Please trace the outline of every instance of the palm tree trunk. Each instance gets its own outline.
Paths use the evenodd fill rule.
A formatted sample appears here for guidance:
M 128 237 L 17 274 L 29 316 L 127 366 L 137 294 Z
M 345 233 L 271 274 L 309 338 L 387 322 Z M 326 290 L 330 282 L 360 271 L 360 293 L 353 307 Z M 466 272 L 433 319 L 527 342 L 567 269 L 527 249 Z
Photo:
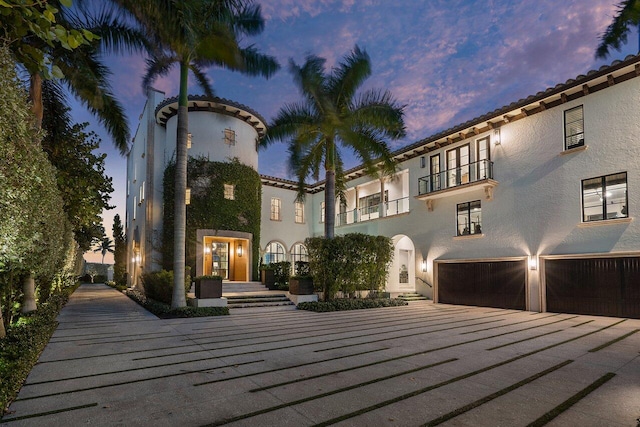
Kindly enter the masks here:
M 42 86 L 42 77 L 37 73 L 30 75 L 29 97 L 32 105 L 31 108 L 36 120 L 36 125 L 39 130 L 42 126 L 43 114 Z
M 171 308 L 177 308 L 186 306 L 185 291 L 185 255 L 186 233 L 186 203 L 187 165 L 187 144 L 188 122 L 188 64 L 183 60 L 180 64 L 180 83 L 176 146 L 175 190 L 174 225 L 174 282 Z
M 2 307 L 0 305 L 0 339 L 4 338 L 6 337 L 6 333 L 2 311 Z
M 23 284 L 23 294 L 24 292 L 23 302 L 21 310 L 22 313 L 28 313 L 36 310 L 37 309 L 35 297 L 35 283 L 34 278 L 32 273 L 29 273 L 25 278 Z
M 326 170 L 325 199 L 325 238 L 331 239 L 334 237 L 335 219 L 336 216 L 335 211 L 335 170 Z

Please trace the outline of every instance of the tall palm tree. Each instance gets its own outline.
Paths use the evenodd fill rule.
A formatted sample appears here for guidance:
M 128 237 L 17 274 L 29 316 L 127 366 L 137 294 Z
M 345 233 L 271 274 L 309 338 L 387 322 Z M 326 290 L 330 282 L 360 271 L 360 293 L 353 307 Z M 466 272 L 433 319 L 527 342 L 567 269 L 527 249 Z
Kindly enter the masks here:
M 326 73 L 324 68 L 325 59 L 312 55 L 307 56 L 305 63 L 300 67 L 291 59 L 289 69 L 304 100 L 300 103 L 284 105 L 270 125 L 262 146 L 267 146 L 276 141 L 289 141 L 289 162 L 298 179 L 298 200 L 304 199 L 304 182 L 310 174 L 317 180 L 322 166 L 325 172 L 325 238 L 334 238 L 336 189 L 341 190 L 343 165 L 339 147 L 349 148 L 354 152 L 370 175 L 395 172 L 395 163 L 384 138 L 397 139 L 406 135 L 403 117 L 404 106 L 397 104 L 389 91 L 369 90 L 357 95 L 358 90 L 371 73 L 370 57 L 356 45 L 337 67 Z
M 596 51 L 596 57 L 601 58 L 605 58 L 610 54 L 609 49 L 612 48 L 619 50 L 623 44 L 627 42 L 627 37 L 633 26 L 637 26 L 640 32 L 640 0 L 624 0 L 618 6 L 618 12 L 609 26 L 601 38 L 601 42 Z M 639 51 L 640 53 L 640 44 Z
M 147 71 L 143 83 L 146 90 L 155 78 L 167 75 L 174 64 L 179 66 L 180 74 L 176 145 L 175 197 L 174 220 L 174 284 L 172 302 L 172 308 L 186 306 L 184 288 L 186 228 L 187 141 L 188 127 L 188 77 L 191 70 L 199 85 L 208 96 L 213 96 L 213 90 L 205 73 L 205 68 L 216 66 L 251 75 L 259 75 L 269 78 L 280 68 L 274 58 L 261 54 L 252 46 L 240 48 L 240 39 L 244 36 L 252 36 L 261 33 L 264 27 L 260 6 L 249 0 L 157 0 L 144 2 L 133 0 L 112 0 L 131 13 L 140 24 L 150 40 L 158 47 L 147 61 Z
M 104 258 L 107 253 L 114 253 L 114 245 L 113 241 L 109 238 L 105 236 L 101 240 L 96 247 L 95 246 L 94 252 L 100 252 L 102 255 L 102 260 L 101 264 L 104 264 Z

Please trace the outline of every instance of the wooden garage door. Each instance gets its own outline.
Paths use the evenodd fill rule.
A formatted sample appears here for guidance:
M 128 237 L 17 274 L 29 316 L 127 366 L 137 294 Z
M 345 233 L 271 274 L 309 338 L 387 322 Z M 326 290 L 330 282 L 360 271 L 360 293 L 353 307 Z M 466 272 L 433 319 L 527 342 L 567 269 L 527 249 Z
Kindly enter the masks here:
M 438 302 L 445 303 L 490 307 L 525 310 L 526 261 L 501 261 L 498 262 L 438 263 Z
M 601 258 L 545 260 L 545 273 L 547 304 L 547 311 L 554 312 L 599 315 L 619 317 L 640 318 L 640 257 L 621 257 L 617 258 Z

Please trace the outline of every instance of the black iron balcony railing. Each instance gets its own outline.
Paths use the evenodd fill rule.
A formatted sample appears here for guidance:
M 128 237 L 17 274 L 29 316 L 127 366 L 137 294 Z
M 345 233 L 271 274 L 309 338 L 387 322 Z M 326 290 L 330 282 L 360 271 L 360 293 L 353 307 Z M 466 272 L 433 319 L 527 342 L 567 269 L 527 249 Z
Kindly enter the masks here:
M 418 183 L 419 190 L 418 194 L 423 195 L 464 185 L 488 179 L 493 179 L 493 162 L 486 160 L 481 160 L 476 162 L 470 163 L 456 168 L 450 169 L 434 174 L 419 178 Z

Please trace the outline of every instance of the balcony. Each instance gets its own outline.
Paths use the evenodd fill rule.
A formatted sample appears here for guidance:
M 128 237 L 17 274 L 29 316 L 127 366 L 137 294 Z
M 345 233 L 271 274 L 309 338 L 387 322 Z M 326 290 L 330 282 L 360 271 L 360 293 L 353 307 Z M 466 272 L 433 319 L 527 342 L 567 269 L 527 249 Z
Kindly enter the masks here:
M 340 213 L 336 215 L 336 226 L 340 226 L 369 221 L 383 217 L 389 217 L 409 212 L 409 198 L 407 197 L 398 199 L 376 205 L 364 207 Z
M 493 196 L 493 188 L 499 183 L 493 179 L 493 162 L 486 160 L 481 160 L 476 162 L 471 163 L 455 168 L 450 169 L 434 174 L 419 178 L 418 183 L 418 194 L 415 199 L 426 201 L 429 211 L 433 210 L 433 200 L 455 194 L 463 193 L 480 189 L 484 190 L 486 199 L 491 200 Z

